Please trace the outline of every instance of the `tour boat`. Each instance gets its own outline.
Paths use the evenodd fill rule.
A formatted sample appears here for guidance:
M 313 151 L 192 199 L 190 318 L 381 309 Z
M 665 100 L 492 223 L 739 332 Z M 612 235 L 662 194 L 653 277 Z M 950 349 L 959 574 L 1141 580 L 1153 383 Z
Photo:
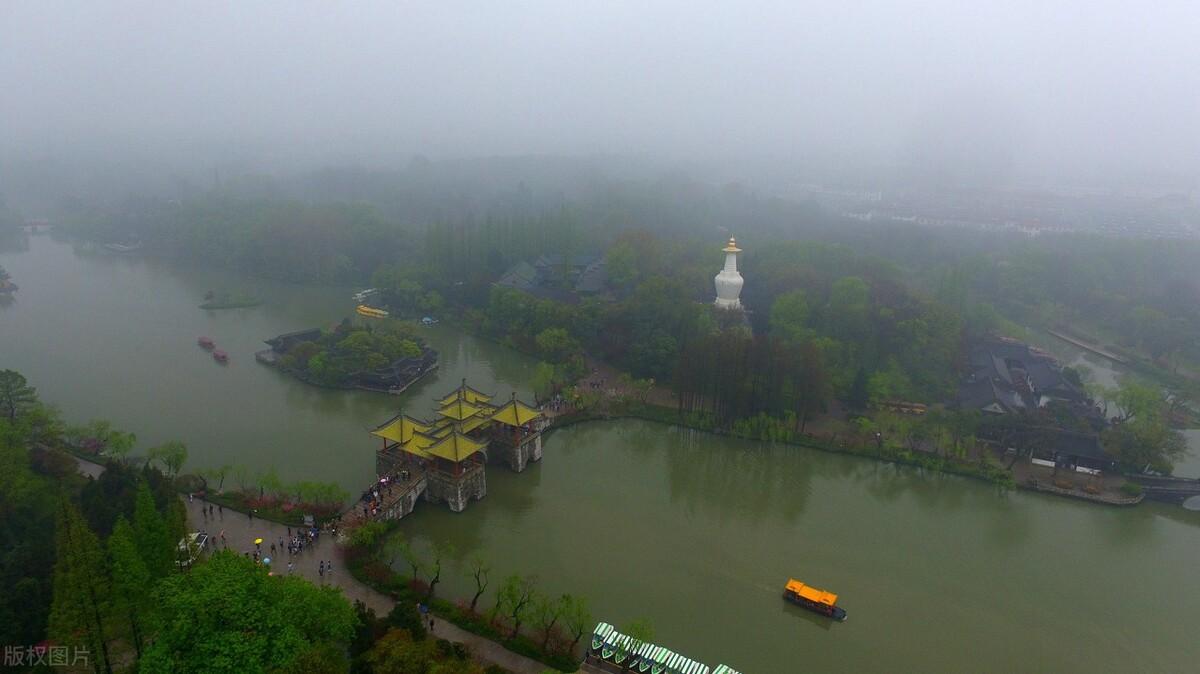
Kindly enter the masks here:
M 389 314 L 386 310 L 379 309 L 365 305 L 357 305 L 356 312 L 360 315 L 372 318 L 385 318 L 389 316 Z
M 715 670 L 713 670 L 713 674 L 741 674 L 737 671 L 728 666 L 723 664 L 719 664 Z
M 810 610 L 838 621 L 845 621 L 847 616 L 846 611 L 836 605 L 838 595 L 812 587 L 794 579 L 790 579 L 785 586 L 783 595 L 785 599 Z
M 603 622 L 599 622 L 594 631 L 592 639 L 592 650 L 599 650 L 608 636 L 616 629 L 610 624 Z
M 369 288 L 355 293 L 352 297 L 353 300 L 361 304 L 371 297 L 378 294 L 380 291 L 375 288 Z
M 212 352 L 212 356 L 215 361 L 223 364 L 228 362 L 228 354 L 222 350 L 217 349 Z
M 198 345 L 206 350 L 213 350 L 215 347 L 215 342 L 211 338 L 204 336 L 200 336 L 197 341 Z

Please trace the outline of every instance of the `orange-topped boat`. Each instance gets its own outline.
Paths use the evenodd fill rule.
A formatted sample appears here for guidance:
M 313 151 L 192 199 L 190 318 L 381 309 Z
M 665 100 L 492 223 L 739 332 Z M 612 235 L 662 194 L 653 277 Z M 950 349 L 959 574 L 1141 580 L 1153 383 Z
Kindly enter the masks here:
M 204 349 L 210 351 L 215 348 L 215 342 L 210 338 L 206 336 L 200 336 L 197 341 L 198 345 Z
M 836 620 L 841 621 L 846 620 L 847 615 L 845 610 L 835 605 L 839 595 L 812 587 L 794 579 L 790 579 L 785 586 L 783 595 L 785 599 L 803 607 Z

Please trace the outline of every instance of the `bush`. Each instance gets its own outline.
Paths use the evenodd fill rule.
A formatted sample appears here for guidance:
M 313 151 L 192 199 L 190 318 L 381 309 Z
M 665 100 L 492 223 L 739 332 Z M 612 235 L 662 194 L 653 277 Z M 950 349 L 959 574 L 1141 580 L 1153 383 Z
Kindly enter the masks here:
M 1132 482 L 1127 481 L 1120 486 L 1120 491 L 1125 495 L 1133 497 L 1143 494 L 1144 490 L 1142 485 Z
M 384 620 L 388 626 L 408 630 L 414 641 L 422 641 L 426 636 L 427 631 L 423 617 L 419 612 L 415 602 L 410 600 L 400 600 Z

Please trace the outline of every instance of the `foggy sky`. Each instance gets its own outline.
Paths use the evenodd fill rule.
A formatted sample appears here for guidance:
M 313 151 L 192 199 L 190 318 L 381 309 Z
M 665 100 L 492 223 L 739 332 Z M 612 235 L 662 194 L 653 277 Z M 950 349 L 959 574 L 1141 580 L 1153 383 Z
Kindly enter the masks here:
M 268 163 L 387 162 L 422 153 L 434 158 L 504 154 L 628 154 L 680 159 L 773 158 L 796 162 L 912 167 L 934 173 L 976 172 L 999 182 L 1018 180 L 1085 181 L 1104 175 L 1200 175 L 1200 11 L 1198 2 L 841 2 L 593 2 L 512 1 L 489 3 L 0 2 L 0 162 L 87 156 L 200 163 L 230 157 Z

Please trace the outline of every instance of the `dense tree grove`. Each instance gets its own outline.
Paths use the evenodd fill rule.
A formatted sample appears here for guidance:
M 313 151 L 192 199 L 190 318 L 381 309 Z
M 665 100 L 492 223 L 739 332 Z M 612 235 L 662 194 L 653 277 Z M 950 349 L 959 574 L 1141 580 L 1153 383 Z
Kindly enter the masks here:
M 881 399 L 944 400 L 951 395 L 965 336 L 994 332 L 1020 336 L 1026 326 L 1070 325 L 1126 347 L 1165 369 L 1195 376 L 1200 363 L 1200 290 L 1193 268 L 1200 246 L 1196 242 L 1131 241 L 1079 234 L 1022 234 L 848 221 L 823 213 L 815 205 L 767 198 L 735 185 L 716 190 L 676 176 L 653 182 L 619 181 L 586 174 L 556 175 L 538 163 L 500 161 L 515 188 L 498 188 L 479 165 L 418 161 L 396 173 L 329 171 L 303 179 L 279 182 L 245 179 L 179 200 L 132 200 L 108 205 L 75 204 L 66 223 L 76 231 L 100 240 L 142 241 L 150 253 L 199 259 L 278 278 L 370 282 L 384 291 L 383 300 L 399 315 L 420 317 L 454 307 L 489 335 L 542 358 L 552 369 L 543 379 L 569 380 L 585 351 L 639 377 L 672 380 L 685 352 L 695 357 L 726 318 L 705 310 L 721 260 L 718 243 L 731 231 L 745 244 L 740 266 L 748 280 L 743 295 L 753 335 L 815 346 L 829 380 L 828 394 L 859 404 Z M 497 289 L 491 285 L 511 264 L 543 255 L 604 255 L 610 282 L 606 292 L 572 303 Z M 332 379 L 345 368 L 321 359 L 314 364 L 320 376 Z M 519 181 L 525 175 L 563 190 L 540 192 Z
M 155 672 L 348 671 L 347 650 L 357 620 L 352 608 L 336 590 L 318 587 L 298 578 L 269 577 L 266 569 L 232 553 L 220 553 L 198 565 L 179 564 L 179 542 L 187 531 L 184 505 L 172 482 L 183 446 L 167 443 L 159 453 L 169 475 L 148 464 L 140 467 L 110 457 L 98 479 L 79 476 L 75 460 L 59 450 L 68 442 L 64 425 L 34 395 L 23 401 L 12 418 L 0 414 L 0 587 L 0 639 L 7 645 L 33 646 L 49 638 L 59 645 L 86 649 L 89 667 L 98 672 L 122 670 L 135 660 L 138 671 Z
M 317 341 L 297 343 L 280 358 L 280 366 L 325 385 L 343 385 L 352 374 L 382 368 L 400 359 L 420 357 L 422 341 L 411 328 L 394 320 L 367 325 L 354 325 L 346 321 L 333 330 L 325 331 Z

